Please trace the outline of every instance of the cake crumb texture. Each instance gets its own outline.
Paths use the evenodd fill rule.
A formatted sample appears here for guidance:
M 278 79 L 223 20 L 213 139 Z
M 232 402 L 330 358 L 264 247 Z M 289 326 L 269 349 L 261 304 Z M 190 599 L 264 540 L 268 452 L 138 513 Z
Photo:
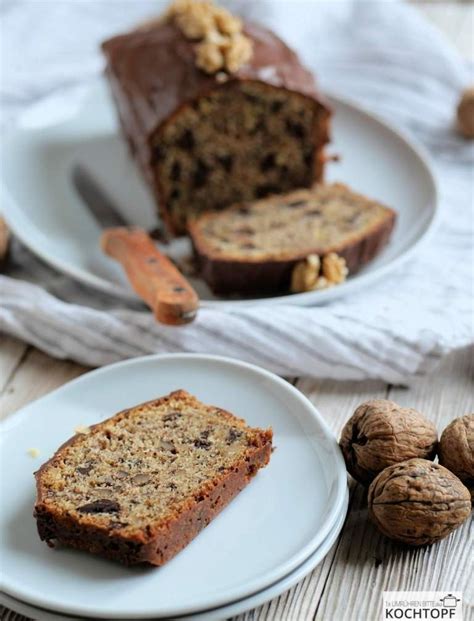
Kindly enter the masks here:
M 127 564 L 146 562 L 161 565 L 181 549 L 246 485 L 259 469 L 268 463 L 271 451 L 272 431 L 249 428 L 244 421 L 221 409 L 203 404 L 187 392 L 180 390 L 167 396 L 122 412 L 104 422 L 90 428 L 90 433 L 76 435 L 59 449 L 53 457 L 36 474 L 38 495 L 35 511 L 40 537 L 50 543 L 57 542 L 106 556 Z
M 342 183 L 316 185 L 282 194 L 276 194 L 260 200 L 240 202 L 219 212 L 209 212 L 193 218 L 189 224 L 189 230 L 203 277 L 215 293 L 253 293 L 300 292 L 325 288 L 343 282 L 348 274 L 353 274 L 376 256 L 388 242 L 396 220 L 395 211 L 378 202 L 355 192 Z
M 106 71 L 121 126 L 131 151 L 153 192 L 162 218 L 171 234 L 185 235 L 189 216 L 211 209 L 222 209 L 230 204 L 300 187 L 307 187 L 321 179 L 326 159 L 325 146 L 329 139 L 331 110 L 319 93 L 313 76 L 302 64 L 294 51 L 268 29 L 240 18 L 206 1 L 192 2 L 182 0 L 171 5 L 167 14 L 127 33 L 113 37 L 101 45 L 107 60 Z

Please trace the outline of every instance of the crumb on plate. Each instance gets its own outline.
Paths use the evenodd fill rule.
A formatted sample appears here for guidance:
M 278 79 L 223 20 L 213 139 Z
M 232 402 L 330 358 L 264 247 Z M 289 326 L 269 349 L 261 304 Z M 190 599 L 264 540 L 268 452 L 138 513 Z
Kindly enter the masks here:
M 76 434 L 86 434 L 90 433 L 90 427 L 89 427 L 85 425 L 79 425 L 75 427 L 74 430 Z

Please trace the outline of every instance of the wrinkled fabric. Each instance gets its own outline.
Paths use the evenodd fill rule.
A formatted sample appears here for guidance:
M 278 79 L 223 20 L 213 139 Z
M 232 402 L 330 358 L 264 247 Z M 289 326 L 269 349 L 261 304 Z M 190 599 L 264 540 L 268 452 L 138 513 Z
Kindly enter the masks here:
M 235 2 L 230 2 L 271 26 L 299 51 L 305 63 L 315 71 L 322 89 L 353 100 L 406 132 L 430 151 L 440 191 L 440 223 L 432 237 L 409 262 L 364 290 L 319 307 L 307 308 L 284 305 L 270 307 L 202 308 L 195 323 L 177 329 L 157 324 L 141 304 L 124 303 L 84 286 L 45 265 L 18 242 L 14 243 L 8 273 L 0 277 L 0 330 L 21 339 L 56 357 L 96 366 L 143 354 L 179 351 L 222 354 L 252 362 L 283 375 L 353 379 L 378 378 L 391 383 L 409 383 L 411 376 L 428 373 L 448 352 L 473 342 L 473 143 L 458 137 L 453 125 L 454 106 L 463 87 L 474 81 L 471 67 L 464 62 L 446 40 L 411 7 L 399 2 Z M 153 13 L 159 4 L 155 1 L 55 3 L 18 1 L 2 3 L 2 44 L 5 61 L 0 86 L 4 127 L 23 115 L 63 103 L 70 114 L 103 67 L 97 43 L 108 36 L 124 30 Z

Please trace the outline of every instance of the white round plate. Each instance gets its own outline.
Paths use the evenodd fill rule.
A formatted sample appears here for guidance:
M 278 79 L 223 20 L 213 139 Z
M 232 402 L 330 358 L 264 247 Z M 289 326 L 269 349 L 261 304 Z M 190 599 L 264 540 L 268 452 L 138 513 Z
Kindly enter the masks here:
M 12 230 L 33 252 L 55 267 L 80 281 L 110 294 L 132 299 L 136 297 L 119 266 L 101 252 L 99 243 L 100 229 L 72 185 L 71 172 L 76 163 L 85 167 L 113 200 L 128 221 L 149 228 L 157 226 L 154 204 L 117 130 L 114 111 L 104 84 L 100 82 L 91 91 L 81 106 L 64 122 L 64 109 L 40 110 L 25 117 L 20 128 L 3 137 L 3 166 L 0 190 L 2 210 Z M 259 299 L 267 303 L 318 304 L 365 287 L 408 258 L 426 236 L 435 221 L 437 197 L 436 187 L 426 154 L 405 135 L 353 104 L 331 97 L 334 113 L 331 152 L 341 156 L 341 162 L 329 166 L 328 180 L 343 181 L 355 189 L 396 209 L 398 221 L 390 244 L 371 264 L 339 286 L 327 290 Z M 200 279 L 191 279 L 204 305 L 256 303 L 255 299 L 217 299 Z M 179 239 L 164 247 L 165 252 L 178 259 L 191 255 L 189 240 Z
M 228 605 L 192 615 L 180 616 L 179 621 L 215 621 L 226 619 L 238 615 L 263 604 L 285 592 L 310 573 L 323 559 L 332 547 L 343 527 L 347 511 L 349 494 L 347 490 L 346 498 L 336 523 L 325 540 L 307 560 L 287 576 L 273 585 L 251 596 Z M 0 592 L 0 603 L 12 610 L 28 616 L 37 621 L 76 621 L 78 617 L 66 616 L 32 606 Z
M 120 619 L 177 616 L 215 608 L 246 597 L 266 588 L 290 573 L 310 556 L 325 539 L 339 516 L 347 485 L 344 463 L 335 439 L 312 404 L 288 382 L 255 366 L 225 358 L 187 354 L 171 354 L 129 360 L 88 373 L 26 407 L 2 424 L 0 490 L 2 501 L 0 554 L 3 572 L 1 590 L 16 598 L 40 607 L 69 614 Z M 32 472 L 63 442 L 72 435 L 75 426 L 93 424 L 122 409 L 167 393 L 178 388 L 185 388 L 203 401 L 227 409 L 244 418 L 253 426 L 273 427 L 275 451 L 268 466 L 188 547 L 162 568 L 126 568 L 93 556 L 66 549 L 52 550 L 38 539 L 32 514 L 35 492 Z M 33 447 L 40 450 L 41 460 L 33 460 L 27 453 Z

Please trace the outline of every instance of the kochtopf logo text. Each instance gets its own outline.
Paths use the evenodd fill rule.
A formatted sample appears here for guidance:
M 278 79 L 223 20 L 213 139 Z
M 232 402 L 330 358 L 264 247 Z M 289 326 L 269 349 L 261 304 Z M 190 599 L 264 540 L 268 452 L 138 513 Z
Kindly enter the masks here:
M 432 621 L 445 620 L 462 621 L 462 592 L 410 592 L 392 591 L 383 593 L 383 620 L 423 620 Z

